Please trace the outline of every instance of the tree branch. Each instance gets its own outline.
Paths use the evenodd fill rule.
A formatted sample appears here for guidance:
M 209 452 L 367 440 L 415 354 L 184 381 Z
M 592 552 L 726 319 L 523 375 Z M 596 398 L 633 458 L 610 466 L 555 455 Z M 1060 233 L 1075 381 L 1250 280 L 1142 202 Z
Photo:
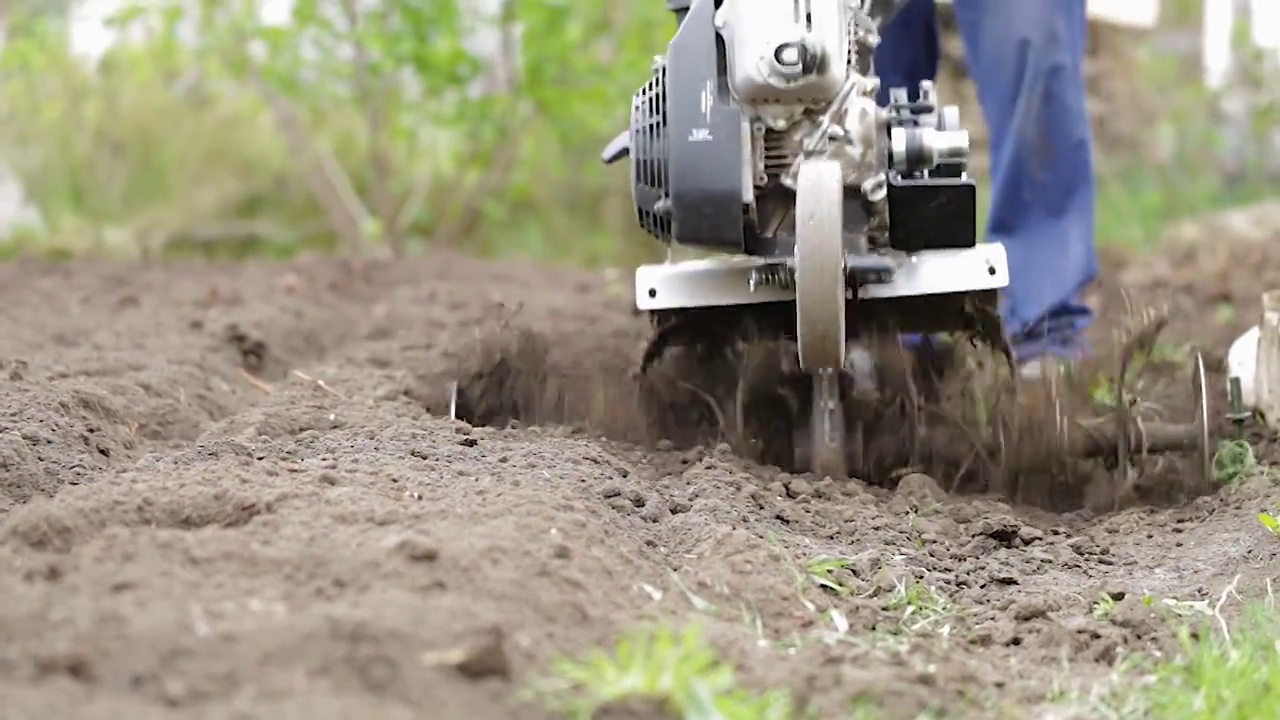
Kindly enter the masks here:
M 365 19 L 355 0 L 342 0 L 342 6 L 347 24 L 347 30 L 353 46 L 353 94 L 364 109 L 368 160 L 371 172 L 370 185 L 370 200 L 382 234 L 379 241 L 387 244 L 393 256 L 401 256 L 403 249 L 402 239 L 394 233 L 396 205 L 390 186 L 393 170 L 386 143 L 387 123 L 387 106 L 391 90 L 386 78 L 373 77 L 368 45 L 362 34 Z M 389 32 L 391 12 L 383 9 L 380 31 Z
M 365 253 L 366 233 L 372 218 L 346 174 L 327 145 L 311 137 L 293 105 L 269 85 L 255 68 L 250 68 L 250 80 L 268 104 L 274 119 L 291 153 L 304 161 L 303 175 L 310 191 L 323 210 L 346 251 L 359 255 Z

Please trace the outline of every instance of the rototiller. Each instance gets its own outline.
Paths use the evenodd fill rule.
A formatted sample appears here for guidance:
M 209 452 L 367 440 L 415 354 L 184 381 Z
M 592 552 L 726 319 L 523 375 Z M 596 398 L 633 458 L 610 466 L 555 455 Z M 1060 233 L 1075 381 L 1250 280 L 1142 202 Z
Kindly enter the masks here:
M 665 56 L 654 59 L 652 78 L 633 95 L 630 128 L 606 147 L 602 160 L 611 164 L 629 156 L 636 217 L 642 229 L 668 246 L 668 261 L 640 266 L 635 273 L 636 307 L 651 316 L 656 331 L 643 363 L 646 368 L 672 346 L 704 344 L 713 336 L 728 344 L 746 334 L 785 338 L 810 389 L 793 425 L 796 463 L 821 474 L 842 476 L 858 449 L 849 445 L 842 398 L 848 384 L 875 382 L 861 359 L 860 344 L 873 333 L 966 333 L 1002 342 L 996 311 L 997 294 L 1009 281 L 1005 250 L 1000 244 L 977 242 L 975 183 L 966 174 L 970 142 L 956 106 L 940 104 L 933 84 L 923 82 L 912 99 L 907 88 L 892 88 L 888 107 L 877 106 L 878 80 L 871 65 L 881 26 L 904 4 L 903 0 L 668 0 L 679 24 Z M 704 259 L 673 261 L 669 250 L 678 245 L 712 254 Z

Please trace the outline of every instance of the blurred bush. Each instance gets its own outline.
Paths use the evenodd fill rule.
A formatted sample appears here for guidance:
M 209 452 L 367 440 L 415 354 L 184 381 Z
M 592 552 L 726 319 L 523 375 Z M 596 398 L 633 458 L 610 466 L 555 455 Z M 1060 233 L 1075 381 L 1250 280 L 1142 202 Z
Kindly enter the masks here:
M 662 2 L 578 3 L 556 0 L 503 3 L 498 18 L 482 17 L 457 0 L 390 0 L 379 4 L 298 0 L 286 22 L 266 24 L 255 0 L 200 0 L 193 2 L 135 2 L 111 21 L 121 33 L 146 39 L 114 45 L 94 68 L 69 53 L 65 14 L 39 13 L 12 16 L 0 63 L 0 158 L 9 163 L 43 216 L 45 229 L 19 234 L 15 246 L 135 253 L 290 253 L 305 247 L 413 251 L 430 242 L 486 253 L 511 250 L 590 264 L 654 252 L 634 227 L 625 167 L 602 167 L 599 151 L 627 122 L 632 91 L 646 80 L 652 58 L 663 50 L 675 23 Z M 481 57 L 466 46 L 487 21 L 496 44 Z
M 289 254 L 308 248 L 405 253 L 440 244 L 486 254 L 513 252 L 586 264 L 629 263 L 657 256 L 659 248 L 634 226 L 626 167 L 602 167 L 599 150 L 627 121 L 631 92 L 646 80 L 653 55 L 663 52 L 675 23 L 660 0 L 578 3 L 561 0 L 495 0 L 492 18 L 459 0 L 296 0 L 283 22 L 263 22 L 263 0 L 128 0 L 112 24 L 133 41 L 114 44 L 95 65 L 69 51 L 66 0 L 10 0 L 6 42 L 0 52 L 0 152 L 40 211 L 44 227 L 18 232 L 0 252 L 111 253 L 131 256 Z M 1187 78 L 1187 55 L 1165 51 L 1148 36 L 1103 31 L 1094 33 L 1089 75 L 1100 153 L 1099 236 L 1131 244 L 1158 237 L 1165 222 L 1267 192 L 1265 179 L 1223 181 L 1216 168 L 1218 129 L 1209 96 Z M 941 84 L 947 97 L 973 103 L 957 41 L 944 11 L 947 57 Z M 965 116 L 980 127 L 980 110 L 971 104 Z M 487 47 L 478 50 L 473 42 L 483 30 Z

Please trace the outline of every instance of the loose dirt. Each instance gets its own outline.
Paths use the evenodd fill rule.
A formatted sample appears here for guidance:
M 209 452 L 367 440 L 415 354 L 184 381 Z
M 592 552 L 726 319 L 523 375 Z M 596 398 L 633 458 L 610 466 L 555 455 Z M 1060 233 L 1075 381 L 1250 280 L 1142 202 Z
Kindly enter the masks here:
M 1209 494 L 1181 493 L 1179 505 L 1058 513 L 992 496 L 951 495 L 948 478 L 907 475 L 893 487 L 792 475 L 741 460 L 724 445 L 677 450 L 599 403 L 621 400 L 648 329 L 629 309 L 625 279 L 514 262 L 496 265 L 437 252 L 428 258 L 362 269 L 316 257 L 280 264 L 177 264 L 149 267 L 21 262 L 0 267 L 0 702 L 8 718 L 540 718 L 543 711 L 520 700 L 520 691 L 556 657 L 610 644 L 619 633 L 657 621 L 705 623 L 713 641 L 752 685 L 788 687 L 829 717 L 840 717 L 855 696 L 875 701 L 894 719 L 941 707 L 961 717 L 1071 717 L 1049 711 L 1106 679 L 1120 654 L 1166 643 L 1171 626 L 1140 599 L 1213 600 L 1239 574 L 1241 594 L 1256 593 L 1280 571 L 1279 545 L 1253 518 L 1273 493 L 1259 481 Z M 1138 299 L 1173 294 L 1179 302 L 1170 332 L 1174 341 L 1202 341 L 1214 360 L 1249 320 L 1260 288 L 1280 286 L 1280 270 L 1258 265 L 1257 246 L 1216 242 L 1191 259 L 1177 251 L 1131 263 L 1109 257 L 1099 292 L 1103 322 L 1119 313 L 1120 286 Z M 520 408 L 482 397 L 464 398 L 489 427 L 447 419 L 446 385 L 462 369 L 487 369 L 496 332 L 525 359 L 503 376 L 526 391 Z M 810 580 L 805 569 L 817 557 L 843 558 L 830 580 L 851 592 L 831 593 Z M 1092 612 L 1103 592 L 1118 602 L 1105 618 Z M 1216 271 L 1239 261 L 1247 275 L 1229 281 Z M 1241 308 L 1231 319 L 1215 309 L 1229 300 Z

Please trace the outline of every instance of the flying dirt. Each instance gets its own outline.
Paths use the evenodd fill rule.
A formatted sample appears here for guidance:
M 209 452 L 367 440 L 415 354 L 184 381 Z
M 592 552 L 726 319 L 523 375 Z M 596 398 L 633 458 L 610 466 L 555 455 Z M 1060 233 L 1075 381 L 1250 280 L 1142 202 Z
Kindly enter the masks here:
M 1198 481 L 1192 454 L 1151 457 L 1121 494 L 1115 471 L 1102 467 L 1087 482 L 1043 469 L 985 487 L 984 473 L 938 461 L 938 470 L 835 481 L 755 462 L 715 438 L 656 437 L 652 402 L 630 381 L 651 329 L 601 275 L 519 262 L 491 263 L 442 253 L 352 273 L 348 263 L 314 257 L 278 264 L 177 263 L 153 266 L 19 262 L 0 267 L 0 568 L 0 698 L 8 717 L 551 718 L 521 694 L 557 658 L 611 645 L 619 633 L 656 623 L 700 623 L 750 687 L 787 687 L 827 717 L 841 717 L 854 696 L 878 703 L 887 718 L 913 718 L 928 708 L 948 707 L 956 717 L 1029 717 L 1061 700 L 1061 689 L 1106 681 L 1119 654 L 1163 646 L 1173 632 L 1139 598 L 1215 599 L 1237 574 L 1241 596 L 1256 596 L 1280 568 L 1274 539 L 1253 519 L 1274 491 L 1256 480 L 1225 489 Z M 1180 248 L 1131 264 L 1109 257 L 1093 301 L 1100 309 L 1099 346 L 1134 307 L 1167 307 L 1166 345 L 1204 350 L 1210 388 L 1222 388 L 1222 355 L 1245 324 L 1262 288 L 1280 285 L 1262 242 L 1218 242 Z M 1193 416 L 1189 362 L 1178 354 L 1134 392 L 1173 422 Z M 932 592 L 930 621 L 905 632 L 899 589 L 920 586 Z M 800 581 L 819 558 L 838 558 L 840 593 Z M 449 382 L 471 379 L 462 390 L 471 422 L 449 419 Z M 1276 461 L 1275 437 L 1253 430 L 1258 459 Z M 1221 391 L 1210 397 L 1216 437 L 1227 431 Z M 844 641 L 830 643 L 832 608 L 845 617 Z M 1092 611 L 1102 592 L 1116 604 L 1105 620 Z M 1216 310 L 1227 303 L 1240 309 L 1232 321 Z M 707 418 L 682 418 L 700 433 Z

